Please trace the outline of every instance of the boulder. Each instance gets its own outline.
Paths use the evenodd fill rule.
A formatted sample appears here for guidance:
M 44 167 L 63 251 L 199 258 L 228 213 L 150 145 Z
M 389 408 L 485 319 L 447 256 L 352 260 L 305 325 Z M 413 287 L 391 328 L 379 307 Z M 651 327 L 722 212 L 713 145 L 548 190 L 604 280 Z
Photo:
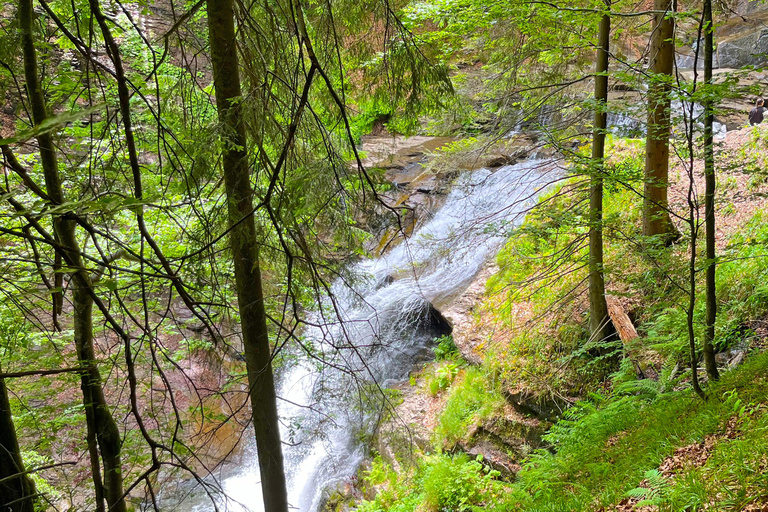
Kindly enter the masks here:
M 482 462 L 492 469 L 499 471 L 501 479 L 512 481 L 520 468 L 520 462 L 533 450 L 540 447 L 542 443 L 541 438 L 552 423 L 524 416 L 507 405 L 503 409 L 485 420 L 481 424 L 472 426 L 465 437 L 466 441 L 461 442 L 452 449 L 460 449 L 471 457 L 476 459 L 478 455 L 482 456 Z
M 730 369 L 734 368 L 743 362 L 749 349 L 749 342 L 744 340 L 743 340 L 726 350 L 715 354 L 715 360 L 718 366 L 723 367 L 727 366 Z

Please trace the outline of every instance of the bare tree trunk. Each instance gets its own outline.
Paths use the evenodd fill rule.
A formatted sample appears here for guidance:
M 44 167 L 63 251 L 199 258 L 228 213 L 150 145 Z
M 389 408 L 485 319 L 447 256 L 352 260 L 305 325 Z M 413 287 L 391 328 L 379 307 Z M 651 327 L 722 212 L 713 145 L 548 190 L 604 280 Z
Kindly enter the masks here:
M 719 380 L 719 374 L 715 358 L 714 348 L 715 326 L 717 310 L 716 284 L 715 280 L 716 274 L 715 222 L 714 199 L 716 187 L 713 140 L 714 106 L 712 96 L 707 93 L 703 102 L 705 111 L 704 128 L 705 191 L 706 260 L 706 329 L 703 347 L 703 354 L 706 370 L 710 380 Z M 713 55 L 714 51 L 712 9 L 711 0 L 704 0 L 704 14 L 703 18 L 705 38 L 704 51 L 704 78 L 706 86 L 711 86 L 713 81 Z
M 4 379 L 0 377 L 0 510 L 10 512 L 34 512 L 36 490 L 33 482 L 25 473 L 24 467 L 13 421 L 8 395 Z
M 242 99 L 234 24 L 233 0 L 207 0 L 209 37 L 217 106 L 224 144 L 223 157 L 223 168 L 228 204 L 228 214 L 231 231 L 230 236 L 249 385 L 265 510 L 272 512 L 288 512 L 288 505 L 274 381 L 271 363 L 271 353 L 259 263 L 257 234 L 252 213 L 253 203 L 249 172 L 245 127 L 240 103 Z
M 61 216 L 55 216 L 53 220 L 55 233 L 64 248 L 68 266 L 74 269 L 70 273 L 74 309 L 73 316 L 74 337 L 77 354 L 81 367 L 81 386 L 88 430 L 89 452 L 92 458 L 95 454 L 92 443 L 94 433 L 98 443 L 104 470 L 103 492 L 110 512 L 126 512 L 126 506 L 123 494 L 122 470 L 120 456 L 121 440 L 119 431 L 108 407 L 103 393 L 100 374 L 96 363 L 93 341 L 91 279 L 83 264 L 73 222 Z M 19 0 L 19 21 L 22 34 L 26 86 L 35 125 L 39 125 L 48 117 L 45 99 L 39 82 L 33 35 L 33 15 L 32 0 Z M 47 194 L 57 205 L 65 202 L 60 179 L 56 153 L 50 133 L 44 133 L 37 137 Z M 97 463 L 92 460 L 91 465 L 97 497 L 102 485 Z M 104 504 L 96 504 L 102 509 Z
M 675 12 L 675 0 L 654 0 L 654 11 L 661 11 L 654 14 L 653 30 L 651 38 L 649 72 L 652 80 L 648 91 L 648 106 L 645 177 L 643 207 L 643 235 L 648 236 L 658 236 L 666 244 L 674 240 L 678 235 L 669 217 L 667 192 L 668 184 L 670 123 L 670 87 L 674 64 L 674 18 L 667 15 Z
M 604 340 L 614 335 L 615 331 L 608 313 L 605 291 L 603 264 L 603 234 L 602 230 L 604 154 L 605 146 L 605 133 L 607 125 L 608 67 L 610 27 L 610 14 L 605 12 L 600 21 L 598 49 L 596 59 L 595 93 L 596 107 L 594 120 L 592 154 L 592 166 L 590 182 L 590 198 L 589 267 L 590 335 L 596 341 Z M 610 0 L 605 0 L 606 6 L 610 10 Z

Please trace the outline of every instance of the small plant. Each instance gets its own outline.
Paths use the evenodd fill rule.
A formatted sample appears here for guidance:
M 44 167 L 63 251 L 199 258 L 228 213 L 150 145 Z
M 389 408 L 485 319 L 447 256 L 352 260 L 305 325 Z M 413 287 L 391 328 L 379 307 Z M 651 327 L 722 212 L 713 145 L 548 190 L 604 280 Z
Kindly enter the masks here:
M 46 501 L 54 501 L 61 498 L 61 493 L 37 472 L 31 471 L 30 476 L 34 483 L 36 491 L 45 498 Z M 49 457 L 42 455 L 35 451 L 22 452 L 22 457 L 28 469 L 31 468 L 37 468 L 50 465 L 51 461 Z
M 645 472 L 644 476 L 647 487 L 638 487 L 627 492 L 628 497 L 639 498 L 640 500 L 635 507 L 650 506 L 656 506 L 663 505 L 669 496 L 672 486 L 669 480 L 660 472 L 656 468 Z
M 458 374 L 460 369 L 460 365 L 455 363 L 446 363 L 436 370 L 434 377 L 429 381 L 429 390 L 431 395 L 435 397 L 439 392 L 448 388 Z
M 441 360 L 454 359 L 459 355 L 459 351 L 453 339 L 452 335 L 445 335 L 435 339 L 436 347 L 433 349 L 435 354 L 435 359 L 439 361 Z
M 474 506 L 482 504 L 486 494 L 492 493 L 494 485 L 493 479 L 499 475 L 498 471 L 490 470 L 481 463 L 482 459 L 479 455 L 477 460 L 469 460 L 466 455 L 462 454 L 454 457 L 443 455 L 428 459 L 423 478 L 424 500 L 428 510 L 442 511 L 447 510 L 459 512 L 469 510 L 474 510 Z

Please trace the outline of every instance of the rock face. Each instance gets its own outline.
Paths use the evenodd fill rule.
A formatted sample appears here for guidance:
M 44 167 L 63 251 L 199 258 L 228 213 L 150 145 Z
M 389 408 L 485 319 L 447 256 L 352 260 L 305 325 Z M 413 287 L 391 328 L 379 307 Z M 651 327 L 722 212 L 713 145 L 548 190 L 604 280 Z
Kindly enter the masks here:
M 733 10 L 733 16 L 717 29 L 715 37 L 717 42 L 716 59 L 715 66 L 721 68 L 740 68 L 746 66 L 760 66 L 768 63 L 768 29 L 765 24 L 768 19 L 768 8 L 764 2 L 752 0 L 754 1 L 738 1 Z
M 757 31 L 751 32 L 743 36 L 722 43 L 718 45 L 717 54 L 717 66 L 721 68 L 739 68 L 750 65 L 755 66 L 763 65 L 768 62 L 768 28 L 762 28 Z
M 463 358 L 473 364 L 481 364 L 483 356 L 483 347 L 486 340 L 485 335 L 475 324 L 475 307 L 481 302 L 485 289 L 485 285 L 489 277 L 499 269 L 492 262 L 483 268 L 464 292 L 453 300 L 442 312 L 444 316 L 453 327 L 453 339 Z
M 381 194 L 380 198 L 391 208 L 397 209 L 400 216 L 399 223 L 395 223 L 391 210 L 380 205 L 376 205 L 363 217 L 356 220 L 374 235 L 366 248 L 376 256 L 383 254 L 411 235 L 420 222 L 441 206 L 453 176 L 444 176 L 429 172 L 424 168 L 431 154 L 446 144 L 452 142 L 453 138 L 441 137 L 406 137 L 381 134 L 363 136 L 361 149 L 366 156 L 363 160 L 364 167 L 382 169 L 388 182 L 392 183 L 392 189 Z
M 450 321 L 436 308 L 430 303 L 428 304 L 427 327 L 435 332 L 439 336 L 443 336 L 451 334 L 453 331 L 453 327 Z
M 522 414 L 510 406 L 506 406 L 503 411 L 472 427 L 467 436 L 468 440 L 460 443 L 454 448 L 463 451 L 473 458 L 481 455 L 484 464 L 499 472 L 502 479 L 512 482 L 520 468 L 520 462 L 532 451 L 542 446 L 541 438 L 551 425 L 548 421 L 537 418 L 527 414 Z
M 544 142 L 537 143 L 530 135 L 518 135 L 513 138 L 438 159 L 440 163 L 436 165 L 435 155 L 442 148 L 456 140 L 448 137 L 428 137 L 420 136 L 408 137 L 388 135 L 369 135 L 362 137 L 361 151 L 366 155 L 362 162 L 365 167 L 383 170 L 386 180 L 392 184 L 391 190 L 382 193 L 378 196 L 388 206 L 377 205 L 357 220 L 368 231 L 374 235 L 365 249 L 378 256 L 390 250 L 418 229 L 420 225 L 442 206 L 450 190 L 450 185 L 461 172 L 481 168 L 494 169 L 519 162 L 535 152 L 540 158 L 554 150 L 543 148 Z M 400 222 L 394 223 L 393 210 L 398 212 Z
M 715 36 L 716 48 L 714 67 L 722 69 L 736 69 L 748 66 L 763 66 L 768 64 L 768 20 L 768 5 L 761 0 L 741 0 L 733 3 L 730 7 L 731 16 L 717 27 Z M 694 68 L 696 41 L 688 47 L 684 46 L 677 48 L 677 65 L 679 69 L 686 70 Z M 681 21 L 682 25 L 686 27 L 688 34 L 694 34 L 696 30 L 696 25 Z M 699 69 L 703 69 L 703 54 L 700 50 L 697 63 Z M 697 44 L 703 44 L 703 40 Z

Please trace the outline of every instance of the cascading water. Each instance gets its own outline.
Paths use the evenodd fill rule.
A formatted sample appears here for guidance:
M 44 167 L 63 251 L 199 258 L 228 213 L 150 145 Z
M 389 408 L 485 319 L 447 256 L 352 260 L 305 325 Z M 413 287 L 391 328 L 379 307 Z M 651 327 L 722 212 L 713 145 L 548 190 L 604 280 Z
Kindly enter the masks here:
M 389 382 L 404 380 L 415 365 L 431 357 L 430 345 L 435 336 L 449 332 L 450 327 L 435 308 L 444 306 L 464 291 L 487 260 L 495 255 L 511 225 L 519 221 L 547 180 L 547 174 L 553 167 L 550 161 L 532 160 L 490 171 L 484 169 L 464 174 L 453 187 L 444 204 L 409 240 L 382 257 L 358 262 L 351 273 L 357 277 L 353 284 L 339 279 L 332 285 L 331 298 L 311 320 L 318 326 L 305 329 L 302 337 L 314 349 L 313 357 L 299 357 L 279 378 L 280 412 L 284 422 L 285 459 L 290 504 L 301 512 L 316 512 L 329 492 L 352 481 L 365 455 L 364 438 L 372 433 L 387 396 L 382 390 Z M 246 443 L 239 466 L 223 470 L 218 476 L 225 497 L 218 504 L 219 508 L 232 512 L 262 511 L 258 463 L 251 435 L 246 432 Z M 208 499 L 194 492 L 175 508 L 200 512 L 214 509 Z

